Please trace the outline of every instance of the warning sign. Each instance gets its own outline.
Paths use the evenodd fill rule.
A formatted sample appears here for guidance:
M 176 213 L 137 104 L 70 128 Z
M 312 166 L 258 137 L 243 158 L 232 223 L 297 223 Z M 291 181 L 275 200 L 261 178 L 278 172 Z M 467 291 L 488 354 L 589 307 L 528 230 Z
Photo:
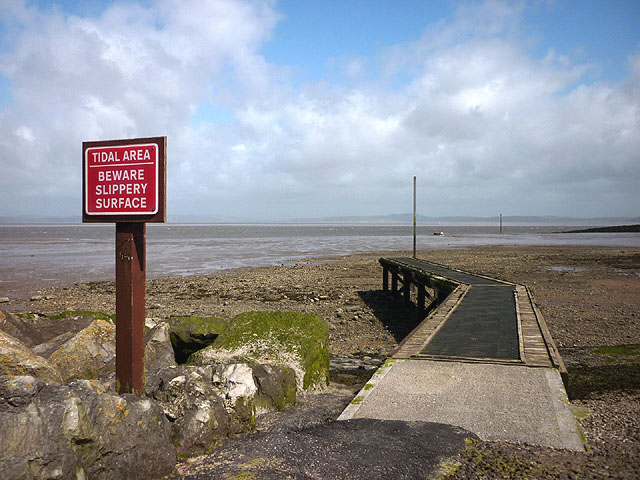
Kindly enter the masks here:
M 125 140 L 102 142 L 88 142 L 83 145 L 84 180 L 83 217 L 84 221 L 115 221 L 124 216 L 129 220 L 144 216 L 144 221 L 163 221 L 163 219 L 150 220 L 149 216 L 157 215 L 161 211 L 164 218 L 164 177 L 165 137 L 160 137 L 161 142 L 155 141 L 133 140 L 129 143 Z M 91 217 L 110 217 L 104 220 L 91 220 Z

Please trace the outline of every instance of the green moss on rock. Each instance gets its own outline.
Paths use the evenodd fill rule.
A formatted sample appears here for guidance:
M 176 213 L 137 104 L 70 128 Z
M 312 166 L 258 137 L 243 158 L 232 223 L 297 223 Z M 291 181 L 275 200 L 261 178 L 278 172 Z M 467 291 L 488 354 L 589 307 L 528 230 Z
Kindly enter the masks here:
M 328 384 L 329 378 L 328 325 L 321 316 L 311 314 L 292 312 L 262 312 L 246 312 L 235 317 L 227 329 L 208 347 L 192 355 L 188 363 L 202 365 L 218 362 L 222 360 L 245 361 L 252 361 L 264 364 L 272 363 L 291 367 L 295 371 L 298 382 L 305 390 L 311 387 Z

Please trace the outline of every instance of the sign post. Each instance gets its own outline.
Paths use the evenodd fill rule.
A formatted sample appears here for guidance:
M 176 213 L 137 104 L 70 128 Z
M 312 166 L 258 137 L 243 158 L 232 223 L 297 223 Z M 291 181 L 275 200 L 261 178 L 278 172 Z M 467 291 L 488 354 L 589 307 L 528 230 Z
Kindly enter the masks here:
M 141 396 L 144 392 L 144 330 L 145 308 L 146 252 L 146 222 L 166 222 L 166 137 L 89 142 L 83 142 L 83 222 L 114 222 L 116 226 L 115 264 L 116 276 L 116 382 L 118 393 L 134 393 Z

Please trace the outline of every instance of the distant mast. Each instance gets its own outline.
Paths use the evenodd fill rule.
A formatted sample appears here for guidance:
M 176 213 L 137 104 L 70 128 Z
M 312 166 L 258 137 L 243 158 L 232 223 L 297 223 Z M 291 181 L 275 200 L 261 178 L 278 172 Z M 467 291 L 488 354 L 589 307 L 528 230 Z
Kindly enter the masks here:
M 416 203 L 416 175 L 413 178 L 413 258 L 416 258 L 416 247 L 417 227 Z

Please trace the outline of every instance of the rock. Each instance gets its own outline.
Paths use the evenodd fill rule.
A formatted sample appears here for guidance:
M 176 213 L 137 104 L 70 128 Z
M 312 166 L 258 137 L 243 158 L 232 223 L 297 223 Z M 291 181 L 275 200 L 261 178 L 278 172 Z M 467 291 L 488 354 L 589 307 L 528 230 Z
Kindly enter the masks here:
M 50 363 L 60 372 L 64 382 L 77 378 L 90 379 L 97 378 L 110 372 L 115 369 L 115 327 L 112 323 L 102 320 L 95 320 L 87 327 L 79 332 L 75 336 L 64 343 L 50 355 Z
M 40 295 L 35 295 L 30 297 L 30 301 L 39 301 L 44 299 L 44 297 Z
M 32 348 L 38 345 L 49 341 L 62 334 L 70 332 L 77 332 L 85 328 L 98 317 L 108 319 L 109 317 L 104 314 L 97 312 L 64 312 L 60 314 L 48 317 L 36 313 L 16 314 L 0 311 L 0 329 L 20 340 L 27 347 Z
M 160 369 L 177 365 L 175 360 L 174 353 L 170 339 L 169 328 L 169 323 L 163 322 L 157 325 L 148 332 L 145 336 L 145 373 L 148 383 L 150 377 L 158 372 Z
M 228 321 L 224 319 L 210 316 L 206 317 L 190 316 L 186 317 L 171 317 L 169 321 L 170 325 L 170 338 L 175 352 L 176 360 L 180 364 L 185 363 L 191 354 L 211 344 L 228 326 Z
M 5 377 L 0 377 L 0 423 L 3 427 L 0 436 L 0 478 L 59 479 L 148 479 L 161 477 L 172 473 L 176 460 L 175 448 L 170 435 L 170 426 L 161 408 L 151 400 L 129 395 L 120 396 L 106 393 L 103 385 L 96 381 L 80 380 L 67 385 L 48 385 L 32 377 Z
M 145 329 L 151 329 L 158 325 L 160 322 L 161 324 L 161 319 L 160 319 L 156 317 L 146 317 L 145 320 L 144 325 Z
M 34 353 L 44 358 L 47 358 L 64 343 L 74 337 L 75 333 L 73 332 L 68 332 L 57 336 L 47 342 L 36 345 L 33 349 Z
M 342 358 L 332 357 L 330 363 L 330 373 L 332 381 L 348 385 L 360 383 L 365 383 L 385 360 L 382 358 L 376 358 L 368 357 L 360 359 L 355 357 Z
M 32 397 L 36 395 L 42 388 L 45 384 L 45 382 L 35 377 L 27 375 L 19 376 L 8 376 L 0 375 L 0 411 L 7 410 L 14 408 L 22 408 L 31 402 Z
M 178 454 L 192 455 L 208 451 L 222 439 L 230 435 L 249 432 L 255 429 L 255 412 L 282 407 L 295 402 L 296 394 L 295 374 L 292 370 L 275 366 L 263 365 L 251 366 L 244 363 L 235 364 L 198 367 L 187 365 L 170 367 L 159 370 L 147 385 L 147 394 L 161 405 L 171 423 L 172 433 Z
M 248 365 L 240 363 L 241 364 L 232 364 L 225 367 L 220 376 L 223 379 L 225 388 L 225 396 L 234 406 L 238 398 L 247 397 L 252 397 L 257 393 L 257 388 L 253 376 L 253 371 Z
M 297 393 L 295 372 L 290 368 L 273 365 L 256 365 L 252 367 L 254 380 L 257 390 L 255 398 L 256 409 L 258 414 L 263 413 L 268 410 L 275 409 L 281 410 L 288 405 L 292 405 L 296 403 L 296 391 Z
M 0 297 L 0 304 L 7 303 L 11 302 L 9 301 L 11 300 L 7 297 Z
M 32 347 L 47 340 L 42 334 L 39 329 L 37 323 L 31 320 L 38 317 L 34 314 L 29 316 L 31 318 L 20 317 L 8 312 L 0 311 L 0 329 L 19 340 L 23 344 L 28 347 Z
M 318 315 L 292 312 L 248 312 L 236 316 L 226 330 L 209 346 L 193 354 L 187 362 L 194 365 L 211 365 L 237 363 L 270 364 L 282 366 L 292 369 L 296 375 L 297 388 L 299 392 L 310 388 L 327 386 L 329 378 L 328 329 L 327 323 Z
M 178 454 L 195 454 L 208 451 L 223 438 L 231 434 L 243 433 L 252 430 L 255 426 L 255 414 L 250 401 L 243 399 L 232 405 L 225 401 L 225 394 L 221 383 L 213 380 L 217 376 L 210 367 L 177 366 L 160 370 L 155 378 L 155 383 L 147 386 L 148 394 L 158 402 L 171 422 L 172 435 Z
M 246 479 L 274 479 L 293 478 L 316 479 L 364 479 L 373 480 L 441 478 L 446 465 L 451 470 L 457 455 L 470 439 L 478 439 L 473 433 L 454 426 L 427 422 L 407 422 L 395 420 L 381 420 L 364 418 L 344 421 L 325 422 L 299 429 L 289 429 L 282 431 L 259 432 L 244 438 L 230 439 L 212 456 L 201 460 L 188 473 L 187 478 Z M 500 478 L 485 475 L 473 478 Z
M 0 375 L 11 375 L 18 376 L 29 375 L 46 381 L 59 383 L 62 379 L 58 371 L 45 359 L 37 355 L 30 349 L 23 345 L 19 340 L 0 330 Z

